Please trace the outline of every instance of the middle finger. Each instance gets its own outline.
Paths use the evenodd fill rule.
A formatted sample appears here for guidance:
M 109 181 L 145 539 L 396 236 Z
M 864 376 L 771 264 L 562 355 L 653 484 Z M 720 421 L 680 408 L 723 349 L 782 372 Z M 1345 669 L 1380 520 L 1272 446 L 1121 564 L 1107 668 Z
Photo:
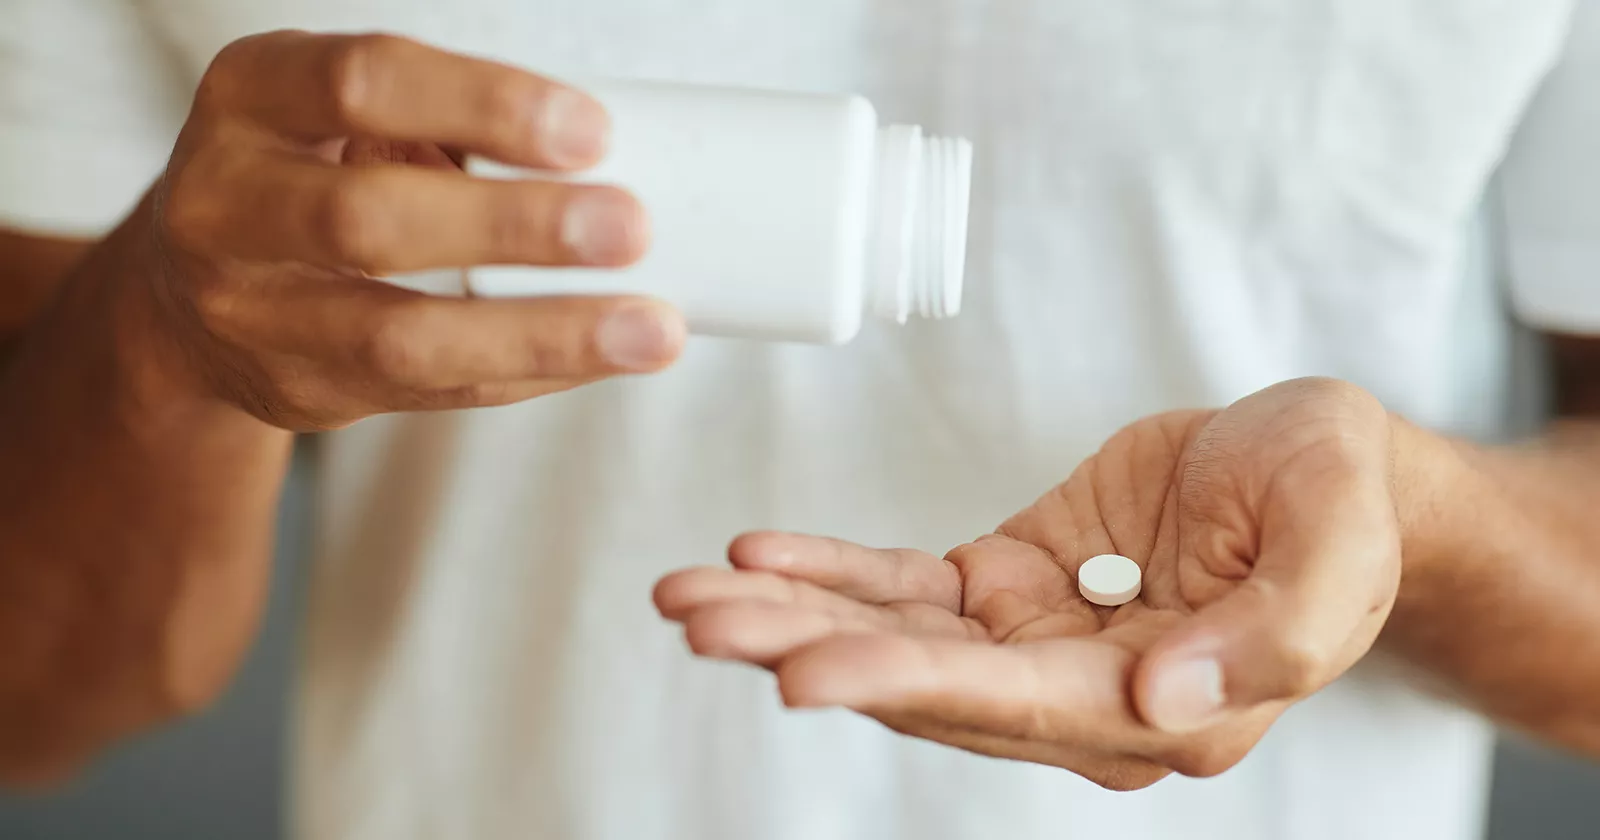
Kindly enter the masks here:
M 198 249 L 243 260 L 302 263 L 379 275 L 483 265 L 522 265 L 619 267 L 637 260 L 648 246 L 649 226 L 643 209 L 631 195 L 614 187 L 544 181 L 477 179 L 457 170 L 399 165 L 340 166 L 271 153 L 195 163 L 188 179 L 204 187 L 175 187 L 174 207 L 182 229 Z

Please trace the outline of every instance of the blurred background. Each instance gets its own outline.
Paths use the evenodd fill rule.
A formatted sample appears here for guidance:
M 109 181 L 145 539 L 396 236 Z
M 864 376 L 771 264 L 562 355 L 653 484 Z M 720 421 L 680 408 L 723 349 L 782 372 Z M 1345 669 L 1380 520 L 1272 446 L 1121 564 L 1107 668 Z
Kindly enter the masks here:
M 199 720 L 134 744 L 106 760 L 66 793 L 46 798 L 0 798 L 0 840 L 185 840 L 189 838 L 227 838 L 231 840 L 282 840 L 285 825 L 280 806 L 283 790 L 289 681 L 291 677 L 310 517 L 303 456 L 290 480 L 281 521 L 277 576 L 263 636 L 225 701 Z M 1490 840 L 1594 840 L 1600 836 L 1600 767 L 1508 738 L 1499 749 L 1491 808 Z

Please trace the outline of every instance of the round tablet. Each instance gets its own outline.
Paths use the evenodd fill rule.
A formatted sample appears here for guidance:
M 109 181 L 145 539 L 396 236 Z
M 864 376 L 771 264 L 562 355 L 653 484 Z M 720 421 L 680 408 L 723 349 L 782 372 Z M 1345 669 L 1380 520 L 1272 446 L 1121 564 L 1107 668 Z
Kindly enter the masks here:
M 1093 604 L 1109 607 L 1116 607 L 1129 603 L 1140 594 L 1142 583 L 1142 570 L 1132 559 L 1118 555 L 1101 555 L 1090 559 L 1081 566 L 1078 572 L 1079 589 L 1084 598 Z

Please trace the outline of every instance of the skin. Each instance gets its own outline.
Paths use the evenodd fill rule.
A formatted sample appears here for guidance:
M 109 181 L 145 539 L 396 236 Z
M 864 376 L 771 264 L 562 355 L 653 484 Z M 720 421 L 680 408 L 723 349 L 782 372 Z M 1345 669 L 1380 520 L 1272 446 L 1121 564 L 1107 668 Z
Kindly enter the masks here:
M 56 781 L 118 738 L 204 706 L 224 687 L 255 632 L 267 583 L 274 516 L 294 433 L 337 428 L 379 413 L 505 405 L 611 376 L 659 371 L 680 353 L 685 329 L 679 314 L 655 300 L 613 297 L 490 301 L 428 297 L 379 282 L 376 275 L 490 263 L 615 267 L 636 260 L 648 245 L 648 223 L 636 200 L 618 189 L 551 182 L 493 182 L 468 178 L 456 164 L 466 152 L 540 170 L 578 170 L 602 159 L 609 125 L 598 102 L 543 78 L 391 37 L 277 32 L 227 46 L 206 73 L 165 174 L 132 215 L 104 240 L 84 243 L 0 232 L 0 476 L 0 719 L 0 782 L 27 786 Z
M 206 705 L 225 684 L 254 633 L 267 579 L 273 514 L 294 432 L 339 427 L 376 413 L 499 404 L 669 364 L 682 347 L 682 320 L 655 301 L 611 298 L 503 302 L 430 299 L 371 281 L 370 274 L 490 262 L 619 265 L 645 248 L 645 220 L 626 194 L 573 186 L 471 183 L 455 166 L 465 150 L 532 167 L 582 168 L 603 154 L 605 121 L 594 103 L 535 77 L 391 38 L 271 33 L 230 46 L 208 72 L 166 175 L 124 225 L 97 243 L 0 232 L 0 339 L 9 350 L 0 383 L 0 635 L 0 781 L 29 785 L 58 779 L 119 738 Z M 1130 426 L 1064 484 L 991 535 L 942 558 L 790 535 L 754 534 L 732 545 L 733 569 L 687 570 L 662 582 L 656 600 L 701 653 L 773 667 L 791 705 L 852 707 L 908 733 L 983 752 L 1064 766 L 1112 788 L 1137 788 L 1171 772 L 1212 775 L 1242 757 L 1284 706 L 1333 680 L 1378 641 L 1445 679 L 1491 713 L 1559 741 L 1600 754 L 1600 716 L 1592 709 L 1600 650 L 1600 577 L 1583 547 L 1600 541 L 1590 513 L 1600 499 L 1600 445 L 1591 426 L 1573 422 L 1518 450 L 1481 451 L 1418 431 L 1344 383 L 1312 381 L 1286 384 L 1223 411 L 1168 414 Z M 1072 585 L 1075 563 L 1109 549 L 1134 555 L 1149 574 L 1142 599 L 1114 611 L 1084 605 Z M 1592 344 L 1560 343 L 1567 407 L 1600 406 Z
M 1173 773 L 1199 777 L 1221 774 L 1245 757 L 1285 709 L 1336 680 L 1376 647 L 1403 657 L 1438 684 L 1504 722 L 1573 749 L 1600 756 L 1600 562 L 1600 523 L 1600 425 L 1564 420 L 1538 441 L 1494 451 L 1440 438 L 1388 413 L 1373 397 L 1348 383 L 1314 379 L 1280 384 L 1220 411 L 1179 412 L 1140 420 L 1113 437 L 1062 484 L 988 535 L 939 557 L 911 550 L 878 550 L 820 537 L 769 533 L 742 536 L 729 550 L 732 568 L 687 569 L 660 582 L 654 598 L 664 617 L 683 623 L 689 646 L 703 656 L 751 663 L 775 671 L 784 702 L 793 707 L 846 707 L 900 732 L 988 755 L 1063 767 L 1112 790 L 1141 789 Z M 1090 605 L 1077 593 L 1076 569 L 1101 553 L 1124 553 L 1144 568 L 1144 589 L 1136 601 L 1114 610 Z M 1591 345 L 1568 339 L 1561 368 L 1567 407 L 1578 411 L 1592 387 Z

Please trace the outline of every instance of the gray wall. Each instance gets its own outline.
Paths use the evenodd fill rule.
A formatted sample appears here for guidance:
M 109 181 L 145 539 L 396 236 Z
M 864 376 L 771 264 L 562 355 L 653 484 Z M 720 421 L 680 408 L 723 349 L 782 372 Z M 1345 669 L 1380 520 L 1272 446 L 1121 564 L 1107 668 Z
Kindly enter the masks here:
M 1540 749 L 1517 741 L 1509 741 L 1501 745 L 1496 768 L 1496 784 L 1491 809 L 1491 837 L 1495 840 L 1595 840 L 1600 837 L 1600 766 Z
M 279 806 L 284 768 L 284 726 L 298 596 L 304 579 L 300 565 L 308 521 L 303 468 L 293 478 L 283 514 L 283 538 L 265 634 L 233 688 L 219 707 L 197 721 L 133 745 L 97 767 L 69 793 L 47 799 L 0 799 L 0 839 L 13 840 L 185 840 L 189 838 L 227 838 L 231 840 L 280 840 L 284 826 Z M 1508 743 L 1500 752 L 1492 811 L 1492 840 L 1595 840 L 1600 837 L 1600 767 L 1549 753 L 1521 743 Z

